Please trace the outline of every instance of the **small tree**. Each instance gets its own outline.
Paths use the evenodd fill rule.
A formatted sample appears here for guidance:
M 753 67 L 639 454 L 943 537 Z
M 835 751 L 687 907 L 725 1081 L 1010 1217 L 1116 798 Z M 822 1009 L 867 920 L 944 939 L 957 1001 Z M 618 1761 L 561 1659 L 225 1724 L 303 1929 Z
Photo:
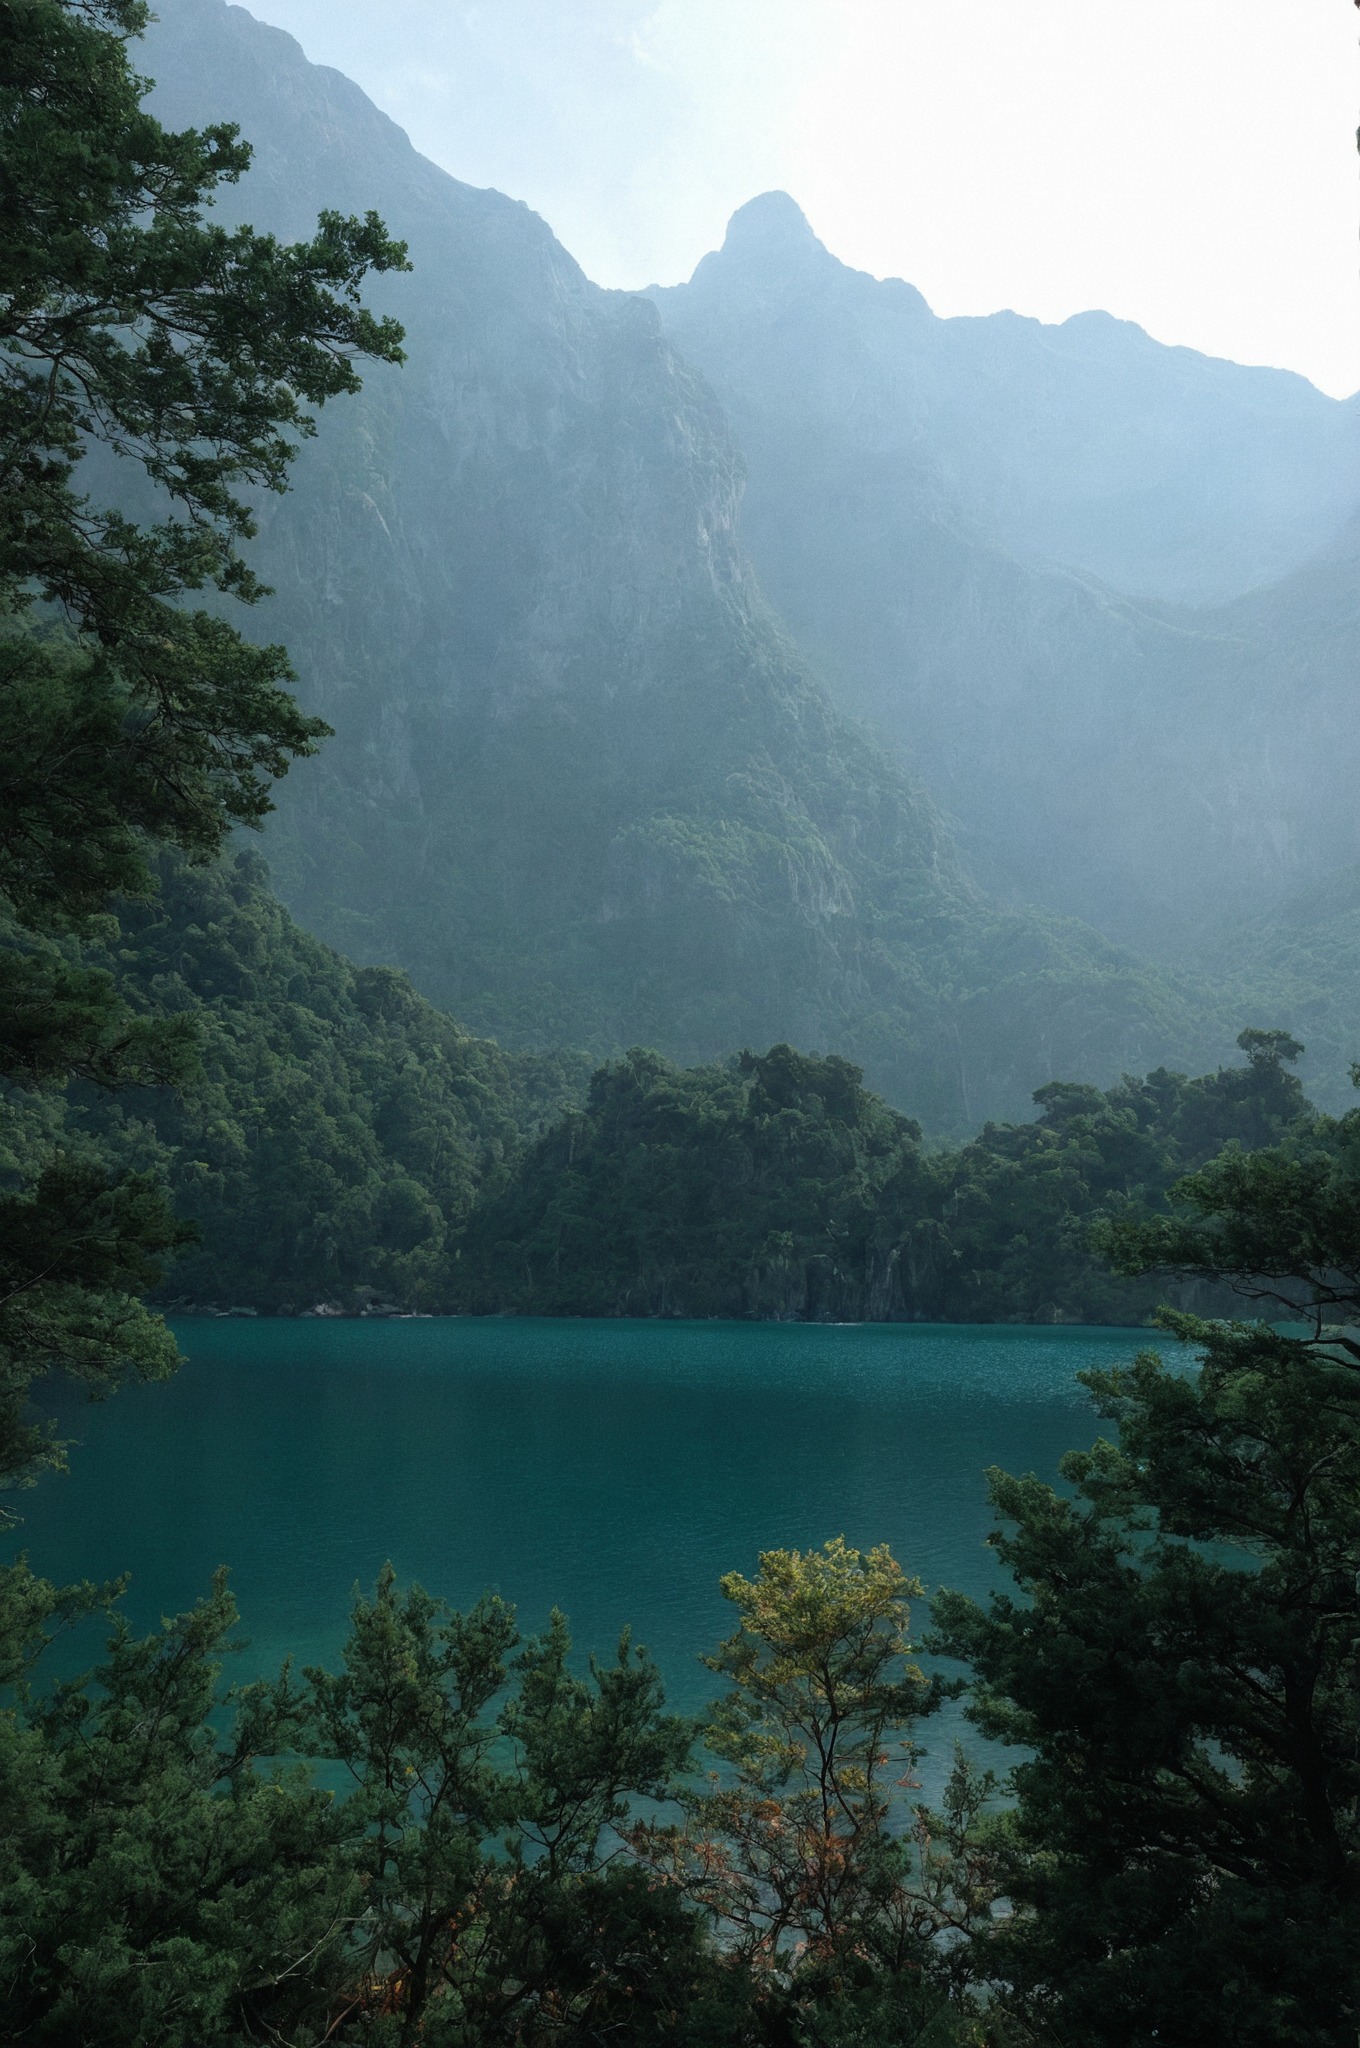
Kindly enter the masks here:
M 377 2039 L 491 2043 L 597 2037 L 590 2029 L 629 2022 L 633 2038 L 645 2040 L 644 2017 L 685 2003 L 706 1966 L 701 1927 L 679 1899 L 624 1863 L 620 1831 L 638 1800 L 667 1798 L 692 1744 L 689 1725 L 667 1714 L 654 1664 L 624 1636 L 612 1663 L 573 1673 L 567 1623 L 555 1613 L 545 1634 L 521 1645 L 511 1608 L 489 1594 L 463 1615 L 416 1587 L 400 1590 L 389 1565 L 371 1598 L 357 1600 L 340 1673 L 309 1669 L 298 1718 L 307 1752 L 343 1764 L 355 1787 L 345 1810 L 363 1907 L 350 1946 L 352 2020 L 374 2026 Z
M 818 1957 L 834 1956 L 854 1940 L 860 1923 L 881 1894 L 887 1818 L 895 1793 L 906 1784 L 917 1752 L 908 1731 L 935 1703 L 935 1692 L 911 1658 L 909 1601 L 923 1592 L 882 1545 L 863 1555 L 837 1537 L 820 1552 L 764 1552 L 754 1580 L 732 1572 L 720 1584 L 739 1614 L 739 1627 L 706 1663 L 733 1684 L 706 1732 L 706 1744 L 730 1775 L 695 1809 L 701 1832 L 715 1847 L 715 1903 L 751 1954 L 771 1960 L 793 1941 Z
M 761 1989 L 765 2024 L 778 2039 L 911 2042 L 930 2024 L 947 2040 L 966 2003 L 965 1949 L 988 1915 L 991 1893 L 977 1822 L 989 1786 L 959 1761 L 940 1817 L 911 1802 L 914 1723 L 937 1706 L 943 1687 L 926 1679 L 912 1657 L 909 1602 L 922 1592 L 882 1545 L 864 1555 L 837 1538 L 815 1552 L 775 1551 L 762 1554 L 755 1579 L 731 1573 L 720 1584 L 739 1613 L 739 1627 L 705 1663 L 732 1683 L 704 1734 L 717 1766 L 705 1789 L 688 1793 L 683 1826 L 640 1825 L 631 1836 L 635 1851 L 706 1909 L 724 1945 Z

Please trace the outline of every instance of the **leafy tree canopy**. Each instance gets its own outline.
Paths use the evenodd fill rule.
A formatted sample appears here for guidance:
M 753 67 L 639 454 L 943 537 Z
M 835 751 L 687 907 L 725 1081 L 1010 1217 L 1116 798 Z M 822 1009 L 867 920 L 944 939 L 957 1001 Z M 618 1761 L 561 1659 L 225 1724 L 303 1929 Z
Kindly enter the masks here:
M 683 1070 L 640 1050 L 598 1072 L 583 1111 L 570 1113 L 522 1156 L 504 1185 L 489 1189 L 468 1223 L 459 1280 L 470 1306 L 545 1313 L 722 1315 L 849 1319 L 1142 1321 L 1153 1311 L 1162 1283 L 1111 1271 L 1090 1235 L 1101 1216 L 1160 1211 L 1174 1180 L 1234 1144 L 1251 1151 L 1316 1123 L 1292 1071 L 1285 1033 L 1244 1032 L 1247 1063 L 1194 1079 L 1162 1069 L 1107 1089 L 1056 1081 L 1036 1092 L 1037 1118 L 1026 1124 L 990 1124 L 964 1146 L 929 1149 L 918 1126 L 864 1088 L 859 1068 L 779 1046 L 712 1067 Z
M 984 1786 L 957 1771 L 941 1817 L 907 1807 L 894 1777 L 912 1721 L 934 1695 L 907 1658 L 907 1578 L 882 1548 L 864 1556 L 835 1541 L 819 1553 L 768 1553 L 755 1579 L 724 1582 L 741 1615 L 737 1634 L 710 1660 L 735 1686 L 706 1739 L 731 1789 L 704 1793 L 691 1775 L 697 1729 L 667 1713 L 655 1665 L 625 1634 L 613 1656 L 576 1669 L 564 1617 L 525 1640 L 510 1606 L 490 1594 L 462 1613 L 384 1569 L 371 1595 L 357 1595 L 339 1665 L 221 1692 L 237 1615 L 223 1579 L 195 1609 L 140 1640 L 118 1619 L 117 1587 L 56 1589 L 19 1567 L 0 1621 L 0 1950 L 11 2030 L 26 2041 L 139 2048 L 152 2041 L 218 2048 L 284 2042 L 449 2048 L 585 2048 L 613 2038 L 653 2048 L 906 2048 L 1002 2040 L 985 2032 L 974 1979 L 986 1969 L 991 1860 L 977 1823 Z M 106 1617 L 107 1649 L 90 1672 L 42 1683 L 55 1635 Z

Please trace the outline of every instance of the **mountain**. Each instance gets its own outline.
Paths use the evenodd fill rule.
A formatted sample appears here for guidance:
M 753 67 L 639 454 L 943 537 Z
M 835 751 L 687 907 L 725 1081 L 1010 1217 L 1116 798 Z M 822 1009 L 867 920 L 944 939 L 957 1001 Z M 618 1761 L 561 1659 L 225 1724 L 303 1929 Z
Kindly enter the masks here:
M 687 1060 L 781 1039 L 844 1052 L 933 1129 L 1015 1109 L 1045 1079 L 1215 1058 L 1236 1022 L 1074 922 L 995 905 L 972 882 L 936 809 L 912 774 L 836 709 L 764 600 L 735 533 L 744 467 L 720 404 L 671 343 L 646 298 L 598 290 L 525 206 L 460 184 L 424 160 L 349 80 L 307 62 L 293 40 L 219 0 L 168 0 L 144 47 L 158 115 L 173 124 L 235 118 L 257 150 L 254 167 L 220 210 L 282 233 L 302 232 L 321 206 L 377 210 L 410 245 L 413 274 L 383 281 L 372 298 L 406 323 L 409 360 L 324 417 L 287 498 L 262 505 L 257 562 L 278 593 L 255 627 L 293 650 L 302 698 L 334 724 L 337 737 L 284 785 L 268 852 L 284 898 L 308 926 L 364 963 L 393 962 L 471 1029 L 519 1046 L 573 1043 L 603 1053 L 640 1041 Z
M 938 319 L 914 286 L 852 270 L 827 251 L 789 195 L 772 191 L 749 202 L 732 217 L 723 247 L 702 259 L 688 285 L 650 290 L 672 333 L 745 416 L 757 401 L 771 416 L 801 411 L 834 420 L 847 437 L 934 477 L 963 513 L 1030 564 L 1060 563 L 1133 595 L 1182 603 L 1218 603 L 1280 578 L 1309 559 L 1360 506 L 1360 395 L 1340 404 L 1289 371 L 1244 366 L 1157 343 L 1135 324 L 1092 310 L 1054 326 L 1012 313 Z
M 848 270 L 821 245 L 792 201 L 774 193 L 744 207 L 688 285 L 653 292 L 672 339 L 703 370 L 731 418 L 749 465 L 740 532 L 764 586 L 838 694 L 923 772 L 980 877 L 994 889 L 1090 920 L 1116 938 L 1166 958 L 1200 959 L 1222 936 L 1360 856 L 1360 824 L 1348 794 L 1360 765 L 1351 704 L 1359 660 L 1360 404 L 1337 404 L 1287 372 L 1248 369 L 1160 346 L 1128 324 L 1089 314 L 1053 329 L 1012 315 L 938 321 L 910 286 Z

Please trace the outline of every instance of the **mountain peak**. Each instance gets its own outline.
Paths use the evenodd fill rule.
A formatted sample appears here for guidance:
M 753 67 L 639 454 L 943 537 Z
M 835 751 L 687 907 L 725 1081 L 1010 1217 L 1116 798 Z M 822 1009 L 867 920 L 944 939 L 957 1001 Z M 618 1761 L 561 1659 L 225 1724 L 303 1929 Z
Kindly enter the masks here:
M 785 192 L 776 190 L 759 195 L 738 208 L 729 221 L 723 246 L 724 252 L 781 251 L 799 249 L 818 249 L 822 247 L 798 204 Z

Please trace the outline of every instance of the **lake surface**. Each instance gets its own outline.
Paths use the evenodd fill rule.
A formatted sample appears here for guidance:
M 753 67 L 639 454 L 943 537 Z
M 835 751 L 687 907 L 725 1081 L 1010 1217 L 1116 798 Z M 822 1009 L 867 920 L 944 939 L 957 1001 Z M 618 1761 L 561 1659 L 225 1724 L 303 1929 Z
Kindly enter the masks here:
M 983 1473 L 990 1463 L 1052 1477 L 1062 1450 L 1093 1441 L 1101 1425 L 1074 1376 L 1083 1366 L 1126 1359 L 1152 1340 L 1143 1331 L 998 1327 L 458 1320 L 190 1320 L 176 1326 L 189 1361 L 175 1380 L 60 1413 L 73 1444 L 70 1472 L 17 1499 L 33 1566 L 57 1581 L 132 1572 L 127 1608 L 138 1628 L 189 1605 L 219 1563 L 229 1563 L 251 1645 L 231 1676 L 271 1671 L 289 1650 L 305 1662 L 335 1658 L 354 1584 L 369 1584 L 384 1561 L 460 1606 L 492 1587 L 517 1604 L 523 1627 L 541 1626 L 554 1602 L 567 1612 L 579 1647 L 608 1655 L 624 1623 L 658 1657 L 673 1705 L 692 1712 L 711 1696 L 714 1680 L 695 1660 L 732 1626 L 716 1581 L 725 1570 L 754 1571 L 761 1548 L 814 1546 L 839 1533 L 861 1549 L 884 1540 L 930 1592 L 944 1583 L 979 1594 L 1002 1581 L 984 1541 L 991 1524 Z

